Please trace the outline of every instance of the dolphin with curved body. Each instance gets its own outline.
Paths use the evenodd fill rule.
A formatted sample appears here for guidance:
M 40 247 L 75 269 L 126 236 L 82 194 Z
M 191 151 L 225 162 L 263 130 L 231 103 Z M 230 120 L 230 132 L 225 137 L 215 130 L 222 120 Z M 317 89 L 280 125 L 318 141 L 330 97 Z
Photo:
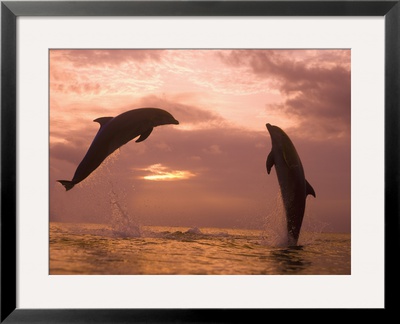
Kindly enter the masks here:
M 275 164 L 275 166 L 286 215 L 288 238 L 288 245 L 293 247 L 297 245 L 305 209 L 307 194 L 316 197 L 314 190 L 305 178 L 304 170 L 299 156 L 292 142 L 288 136 L 281 128 L 272 125 L 268 123 L 266 126 L 270 134 L 272 144 L 272 148 L 267 158 L 266 167 L 268 175 Z
M 111 154 L 117 149 L 131 140 L 140 135 L 136 142 L 142 142 L 148 137 L 156 126 L 171 124 L 180 124 L 169 112 L 159 108 L 138 108 L 123 113 L 115 117 L 103 117 L 93 120 L 100 124 L 100 128 L 83 159 L 77 168 L 72 181 L 64 180 L 57 180 L 68 190 L 72 189 L 77 183 L 82 181 L 87 177 Z

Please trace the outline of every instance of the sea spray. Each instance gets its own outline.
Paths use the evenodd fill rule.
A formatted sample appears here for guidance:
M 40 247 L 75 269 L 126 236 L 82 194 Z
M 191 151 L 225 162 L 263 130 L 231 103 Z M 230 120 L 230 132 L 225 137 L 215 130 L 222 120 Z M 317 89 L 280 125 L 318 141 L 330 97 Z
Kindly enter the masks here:
M 275 198 L 264 220 L 264 227 L 262 233 L 262 244 L 267 246 L 276 247 L 283 247 L 287 246 L 287 228 L 285 211 L 280 191 Z M 302 226 L 300 233 L 298 246 L 312 244 L 318 239 L 320 232 L 321 234 L 328 224 L 319 221 L 311 211 L 309 211 L 310 207 L 308 207 L 305 212 Z
M 282 199 L 280 191 L 278 193 L 274 200 L 272 205 L 269 209 L 265 218 L 264 222 L 264 226 L 262 234 L 262 244 L 267 246 L 278 247 L 287 245 L 287 234 L 286 219 L 285 212 Z
M 118 186 L 118 190 L 114 185 L 115 171 L 115 164 L 119 157 L 121 149 L 117 149 L 114 153 L 107 157 L 103 164 L 98 168 L 97 177 L 93 177 L 97 184 L 102 183 L 104 188 L 108 188 L 108 196 L 111 213 L 111 220 L 110 222 L 113 235 L 117 237 L 141 237 L 141 232 L 138 221 L 132 217 L 128 210 L 126 202 L 127 202 L 127 195 L 126 190 L 122 187 Z
M 136 219 L 132 218 L 128 212 L 126 205 L 126 193 L 121 198 L 121 195 L 116 194 L 115 190 L 112 187 L 109 194 L 110 199 L 111 215 L 111 224 L 112 230 L 115 236 L 122 237 L 141 237 L 141 231 L 140 226 Z
M 82 189 L 87 189 L 91 191 L 95 194 L 98 195 L 99 190 L 103 190 L 104 187 L 108 186 L 111 180 L 116 177 L 115 170 L 119 169 L 115 165 L 118 160 L 121 153 L 121 149 L 119 148 L 110 155 L 98 166 L 96 170 L 89 175 L 85 180 L 74 186 Z
M 329 224 L 322 221 L 318 219 L 318 215 L 315 215 L 312 211 L 312 200 L 308 204 L 308 210 L 306 210 L 303 221 L 302 229 L 300 233 L 299 241 L 299 245 L 307 245 L 314 244 L 316 240 L 318 240 L 321 235 Z

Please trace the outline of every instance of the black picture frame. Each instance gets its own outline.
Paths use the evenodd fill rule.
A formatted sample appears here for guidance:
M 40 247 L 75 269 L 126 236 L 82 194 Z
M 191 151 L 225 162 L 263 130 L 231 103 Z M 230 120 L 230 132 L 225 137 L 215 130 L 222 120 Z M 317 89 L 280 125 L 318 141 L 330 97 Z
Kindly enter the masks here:
M 399 145 L 400 95 L 400 28 L 399 24 L 400 12 L 400 1 L 314 1 L 1 1 L 1 287 L 1 323 L 86 323 L 90 322 L 103 323 L 210 323 L 225 323 L 242 322 L 242 316 L 248 319 L 243 322 L 250 322 L 262 315 L 267 320 L 265 312 L 273 309 L 17 309 L 16 247 L 18 238 L 16 234 L 17 190 L 17 163 L 16 148 L 17 130 L 16 119 L 17 113 L 16 90 L 17 85 L 16 52 L 17 18 L 21 16 L 381 16 L 385 18 L 385 176 L 385 305 L 384 310 L 392 310 L 397 306 L 394 288 L 399 286 L 396 263 L 400 239 L 399 194 L 399 163 L 400 149 Z

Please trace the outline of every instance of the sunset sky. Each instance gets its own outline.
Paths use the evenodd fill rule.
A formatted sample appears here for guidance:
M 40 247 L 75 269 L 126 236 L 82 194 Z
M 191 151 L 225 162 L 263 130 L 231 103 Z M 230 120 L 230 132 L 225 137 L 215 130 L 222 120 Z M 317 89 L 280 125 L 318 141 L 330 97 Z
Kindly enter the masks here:
M 263 228 L 269 215 L 276 212 L 279 189 L 275 169 L 268 176 L 265 163 L 271 148 L 271 140 L 265 124 L 270 123 L 283 129 L 292 140 L 301 158 L 307 181 L 315 188 L 316 198 L 307 196 L 304 228 L 334 232 L 350 232 L 350 127 L 351 107 L 350 50 L 51 50 L 49 54 L 50 66 L 50 221 L 110 223 L 111 219 L 111 203 L 115 198 L 132 218 L 136 219 L 143 225 L 156 225 L 239 228 Z M 179 121 L 179 125 L 158 126 L 144 142 L 129 142 L 109 158 L 85 180 L 67 192 L 57 180 L 70 180 L 100 127 L 93 120 L 100 117 L 117 115 L 125 111 L 143 107 L 155 107 L 167 110 Z

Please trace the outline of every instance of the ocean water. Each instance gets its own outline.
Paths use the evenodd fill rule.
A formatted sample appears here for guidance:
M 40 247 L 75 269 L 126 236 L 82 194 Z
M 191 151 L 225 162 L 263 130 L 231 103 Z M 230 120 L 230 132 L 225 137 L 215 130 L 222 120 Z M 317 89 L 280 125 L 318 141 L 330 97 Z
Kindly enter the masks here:
M 135 224 L 120 221 L 112 224 L 62 223 L 51 222 L 49 228 L 49 251 L 50 255 L 49 266 L 50 275 L 347 275 L 351 274 L 351 245 L 350 234 L 340 234 L 317 232 L 302 232 L 298 247 L 287 247 L 282 244 L 282 240 L 273 233 L 262 230 L 183 227 L 139 226 Z

